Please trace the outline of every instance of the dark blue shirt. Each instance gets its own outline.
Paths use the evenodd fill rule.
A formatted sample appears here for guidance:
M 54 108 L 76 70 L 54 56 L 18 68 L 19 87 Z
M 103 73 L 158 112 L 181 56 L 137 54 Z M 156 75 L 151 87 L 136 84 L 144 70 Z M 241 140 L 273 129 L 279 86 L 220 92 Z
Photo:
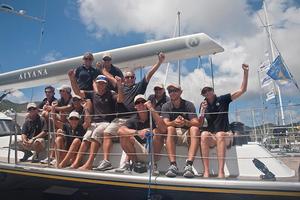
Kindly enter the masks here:
M 231 94 L 228 94 L 217 97 L 216 95 L 214 102 L 211 105 L 209 102 L 205 112 L 205 117 L 208 123 L 208 127 L 207 128 L 209 132 L 215 133 L 220 131 L 224 131 L 225 132 L 229 131 L 229 120 L 228 115 L 229 105 L 232 100 L 231 98 Z M 213 114 L 208 114 L 211 113 Z
M 100 74 L 99 71 L 92 67 L 87 68 L 83 65 L 76 69 L 75 76 L 77 81 L 78 87 L 79 85 L 80 90 L 84 90 L 89 91 L 93 90 L 93 80 Z

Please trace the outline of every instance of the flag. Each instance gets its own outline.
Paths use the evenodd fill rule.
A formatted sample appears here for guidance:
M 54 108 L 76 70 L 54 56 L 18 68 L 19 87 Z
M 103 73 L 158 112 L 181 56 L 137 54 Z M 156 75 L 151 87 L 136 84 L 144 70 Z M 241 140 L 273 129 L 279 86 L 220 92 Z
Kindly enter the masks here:
M 272 90 L 266 93 L 266 101 L 268 101 L 275 98 L 275 94 L 273 90 Z
M 273 62 L 270 68 L 267 73 L 272 79 L 276 80 L 279 84 L 283 85 L 289 82 L 293 79 L 292 78 L 290 74 L 284 65 L 282 61 L 282 59 L 280 55 L 273 61 Z
M 267 86 L 272 83 L 272 81 L 271 77 L 267 76 L 263 76 L 265 77 L 262 77 L 261 82 L 261 86 L 262 88 Z

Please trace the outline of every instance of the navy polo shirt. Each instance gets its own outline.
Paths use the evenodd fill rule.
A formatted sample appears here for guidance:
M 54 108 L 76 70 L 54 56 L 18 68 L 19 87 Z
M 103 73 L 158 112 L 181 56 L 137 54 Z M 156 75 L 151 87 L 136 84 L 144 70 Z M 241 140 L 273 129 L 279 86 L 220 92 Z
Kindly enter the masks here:
M 92 67 L 87 68 L 83 65 L 76 69 L 75 76 L 77 81 L 78 87 L 79 85 L 80 90 L 92 91 L 93 89 L 93 80 L 100 74 L 99 71 Z
M 207 131 L 214 133 L 221 131 L 225 132 L 229 131 L 229 120 L 228 115 L 229 105 L 232 100 L 231 98 L 231 94 L 226 94 L 215 98 L 214 102 L 211 105 L 209 102 L 205 112 L 205 117 L 208 123 Z M 211 114 L 208 113 L 213 113 Z M 217 114 L 214 113 L 219 113 Z

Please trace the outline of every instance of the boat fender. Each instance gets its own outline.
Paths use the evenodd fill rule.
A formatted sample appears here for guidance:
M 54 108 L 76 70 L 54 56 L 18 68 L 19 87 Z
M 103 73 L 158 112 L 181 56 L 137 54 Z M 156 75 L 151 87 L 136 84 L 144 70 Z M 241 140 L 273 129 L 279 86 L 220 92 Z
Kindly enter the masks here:
M 260 175 L 260 178 L 263 180 L 268 180 L 275 181 L 276 179 L 275 175 L 270 171 L 264 163 L 259 160 L 255 158 L 252 160 L 257 169 L 258 169 L 264 174 Z

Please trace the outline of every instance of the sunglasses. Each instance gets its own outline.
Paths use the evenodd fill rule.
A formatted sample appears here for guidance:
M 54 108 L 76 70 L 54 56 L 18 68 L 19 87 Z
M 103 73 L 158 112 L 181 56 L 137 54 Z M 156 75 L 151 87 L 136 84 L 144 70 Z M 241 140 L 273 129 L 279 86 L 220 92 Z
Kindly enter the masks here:
M 143 100 L 139 100 L 141 101 L 137 101 L 136 100 L 135 105 L 142 104 L 143 104 L 147 101 Z
M 159 91 L 164 89 L 162 88 L 157 87 L 153 89 L 156 91 Z
M 176 92 L 174 93 L 181 91 L 178 89 L 170 89 L 169 88 L 168 93 L 171 93 Z
M 113 59 L 106 57 L 102 59 L 104 60 L 102 61 L 111 61 Z
M 32 107 L 27 110 L 29 112 L 36 110 L 37 108 Z
M 125 79 L 134 79 L 136 77 L 134 76 L 125 76 Z
M 45 93 L 53 93 L 53 91 L 45 91 Z
M 84 58 L 84 60 L 87 60 L 92 61 L 94 59 L 92 58 Z
M 71 117 L 71 118 L 68 119 L 70 120 L 79 120 L 79 119 L 75 117 Z

